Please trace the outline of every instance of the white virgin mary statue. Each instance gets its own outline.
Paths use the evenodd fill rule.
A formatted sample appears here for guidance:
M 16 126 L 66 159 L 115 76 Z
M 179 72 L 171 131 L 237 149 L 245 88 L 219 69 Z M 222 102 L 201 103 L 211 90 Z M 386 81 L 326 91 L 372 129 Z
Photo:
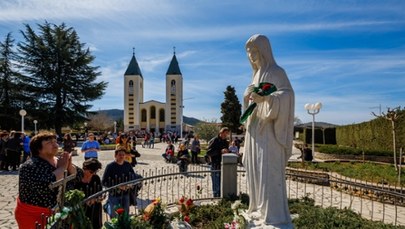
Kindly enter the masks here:
M 285 170 L 287 162 L 292 153 L 294 112 L 294 92 L 284 70 L 276 64 L 272 52 L 269 40 L 266 36 L 260 35 L 254 35 L 248 39 L 246 46 L 246 50 L 253 69 L 252 82 L 247 88 L 244 94 L 244 108 L 248 107 L 249 104 L 255 102 L 257 106 L 246 122 L 246 131 L 243 160 L 246 170 L 250 203 L 247 213 L 250 218 L 257 219 L 262 222 L 265 228 L 293 228 L 289 211 L 286 191 Z M 269 95 L 261 96 L 254 92 L 254 87 L 265 82 L 276 85 L 277 90 Z

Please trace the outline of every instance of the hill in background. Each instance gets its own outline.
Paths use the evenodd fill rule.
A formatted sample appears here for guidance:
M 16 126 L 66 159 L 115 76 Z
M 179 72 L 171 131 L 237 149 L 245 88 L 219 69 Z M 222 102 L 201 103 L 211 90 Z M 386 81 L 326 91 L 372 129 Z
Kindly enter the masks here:
M 118 120 L 123 119 L 124 111 L 119 109 L 110 109 L 106 110 L 100 110 L 95 112 L 100 113 L 104 113 L 108 116 L 110 117 L 114 120 Z M 191 117 L 189 117 L 183 116 L 183 122 L 189 125 L 191 125 L 193 126 L 200 122 L 202 122 L 201 120 Z
M 191 117 L 189 117 L 183 116 L 183 122 L 189 125 L 195 126 L 197 123 L 202 122 L 201 120 Z
M 95 112 L 100 113 L 104 113 L 108 116 L 115 121 L 117 121 L 121 119 L 123 119 L 123 115 L 124 111 L 119 109 L 110 109 L 108 110 L 100 110 Z

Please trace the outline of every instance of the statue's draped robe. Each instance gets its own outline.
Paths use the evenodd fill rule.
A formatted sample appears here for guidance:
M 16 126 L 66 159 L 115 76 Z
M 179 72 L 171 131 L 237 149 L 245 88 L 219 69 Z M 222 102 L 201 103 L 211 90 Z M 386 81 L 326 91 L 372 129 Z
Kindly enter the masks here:
M 252 83 L 257 85 L 262 82 L 269 82 L 273 84 L 277 87 L 277 91 L 268 96 L 264 96 L 264 102 L 258 102 L 254 111 L 247 121 L 246 126 L 246 134 L 245 138 L 243 163 L 246 169 L 248 188 L 250 203 L 248 213 L 259 212 L 265 224 L 275 225 L 282 224 L 291 224 L 291 219 L 288 207 L 286 192 L 285 170 L 286 164 L 292 152 L 294 109 L 294 92 L 284 70 L 275 63 L 272 56 L 270 46 L 267 58 L 271 60 L 265 69 L 259 69 L 254 72 Z M 244 107 L 248 106 L 246 99 Z

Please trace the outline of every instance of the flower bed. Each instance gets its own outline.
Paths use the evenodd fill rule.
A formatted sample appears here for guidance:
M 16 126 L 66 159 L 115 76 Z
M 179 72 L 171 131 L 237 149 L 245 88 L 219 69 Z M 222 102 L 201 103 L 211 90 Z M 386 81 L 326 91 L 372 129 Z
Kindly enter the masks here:
M 141 215 L 137 216 L 130 216 L 120 208 L 116 209 L 117 216 L 110 221 L 104 224 L 104 228 L 108 229 L 129 228 L 187 228 L 224 228 L 233 229 L 244 228 L 246 222 L 242 216 L 240 216 L 240 210 L 246 208 L 247 204 L 242 204 L 242 200 L 235 201 L 232 205 L 232 202 L 228 200 L 221 200 L 218 204 L 196 205 L 192 199 L 182 196 L 178 201 L 176 205 L 176 212 L 172 213 L 167 212 L 167 206 L 163 206 L 160 198 L 153 200 L 143 211 Z
M 121 208 L 116 209 L 117 216 L 104 224 L 104 229 L 116 229 L 126 228 L 130 229 L 175 228 L 195 228 L 199 229 L 212 228 L 219 228 L 234 229 L 245 228 L 247 224 L 245 219 L 239 214 L 248 206 L 248 196 L 242 193 L 240 196 L 221 200 L 216 203 L 204 204 L 195 203 L 192 199 L 182 196 L 175 206 L 178 211 L 171 213 L 166 212 L 167 206 L 163 205 L 160 198 L 153 200 L 144 210 L 141 215 L 135 216 L 130 216 Z M 297 216 L 293 218 L 293 223 L 296 228 L 344 228 L 348 229 L 363 228 L 370 228 L 376 229 L 380 228 L 389 229 L 400 228 L 405 229 L 405 227 L 398 225 L 396 226 L 372 221 L 362 218 L 359 214 L 347 209 L 340 210 L 333 207 L 329 207 L 325 209 L 319 206 L 315 206 L 315 201 L 307 197 L 300 199 L 293 199 L 289 200 L 289 207 L 291 214 Z M 79 206 L 75 204 L 81 201 L 84 195 L 79 191 L 69 191 L 66 196 L 68 209 L 75 209 L 59 214 L 60 218 L 64 218 L 66 225 L 71 225 L 75 228 L 87 228 L 90 222 L 87 218 L 83 218 L 84 214 Z

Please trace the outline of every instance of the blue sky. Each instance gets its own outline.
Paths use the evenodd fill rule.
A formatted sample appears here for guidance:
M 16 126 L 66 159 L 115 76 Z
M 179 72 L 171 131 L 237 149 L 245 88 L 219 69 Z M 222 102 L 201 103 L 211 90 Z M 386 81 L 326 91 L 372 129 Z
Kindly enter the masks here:
M 20 32 L 26 23 L 35 28 L 46 21 L 59 25 L 63 22 L 77 31 L 81 41 L 89 47 L 96 58 L 93 65 L 100 66 L 101 80 L 109 82 L 105 95 L 99 100 L 91 102 L 93 109 L 123 109 L 123 75 L 132 55 L 133 46 L 144 78 L 145 100 L 165 101 L 165 74 L 173 54 L 173 46 L 177 47 L 176 54 L 184 80 L 184 115 L 205 120 L 220 120 L 220 105 L 224 99 L 223 93 L 228 85 L 234 86 L 240 101 L 244 90 L 251 80 L 251 68 L 244 49 L 245 42 L 253 34 L 264 34 L 270 39 L 276 61 L 287 72 L 296 94 L 296 116 L 304 122 L 313 120 L 303 107 L 307 103 L 323 102 L 323 107 L 315 120 L 337 124 L 349 124 L 367 121 L 373 118 L 371 112 L 378 113 L 380 104 L 383 112 L 389 107 L 405 106 L 405 0 L 372 1 L 338 1 L 238 0 L 203 0 L 174 0 L 168 1 L 146 0 L 40 0 L 1 0 L 0 5 L 0 40 L 4 41 L 6 35 L 9 31 L 17 41 L 21 40 Z

